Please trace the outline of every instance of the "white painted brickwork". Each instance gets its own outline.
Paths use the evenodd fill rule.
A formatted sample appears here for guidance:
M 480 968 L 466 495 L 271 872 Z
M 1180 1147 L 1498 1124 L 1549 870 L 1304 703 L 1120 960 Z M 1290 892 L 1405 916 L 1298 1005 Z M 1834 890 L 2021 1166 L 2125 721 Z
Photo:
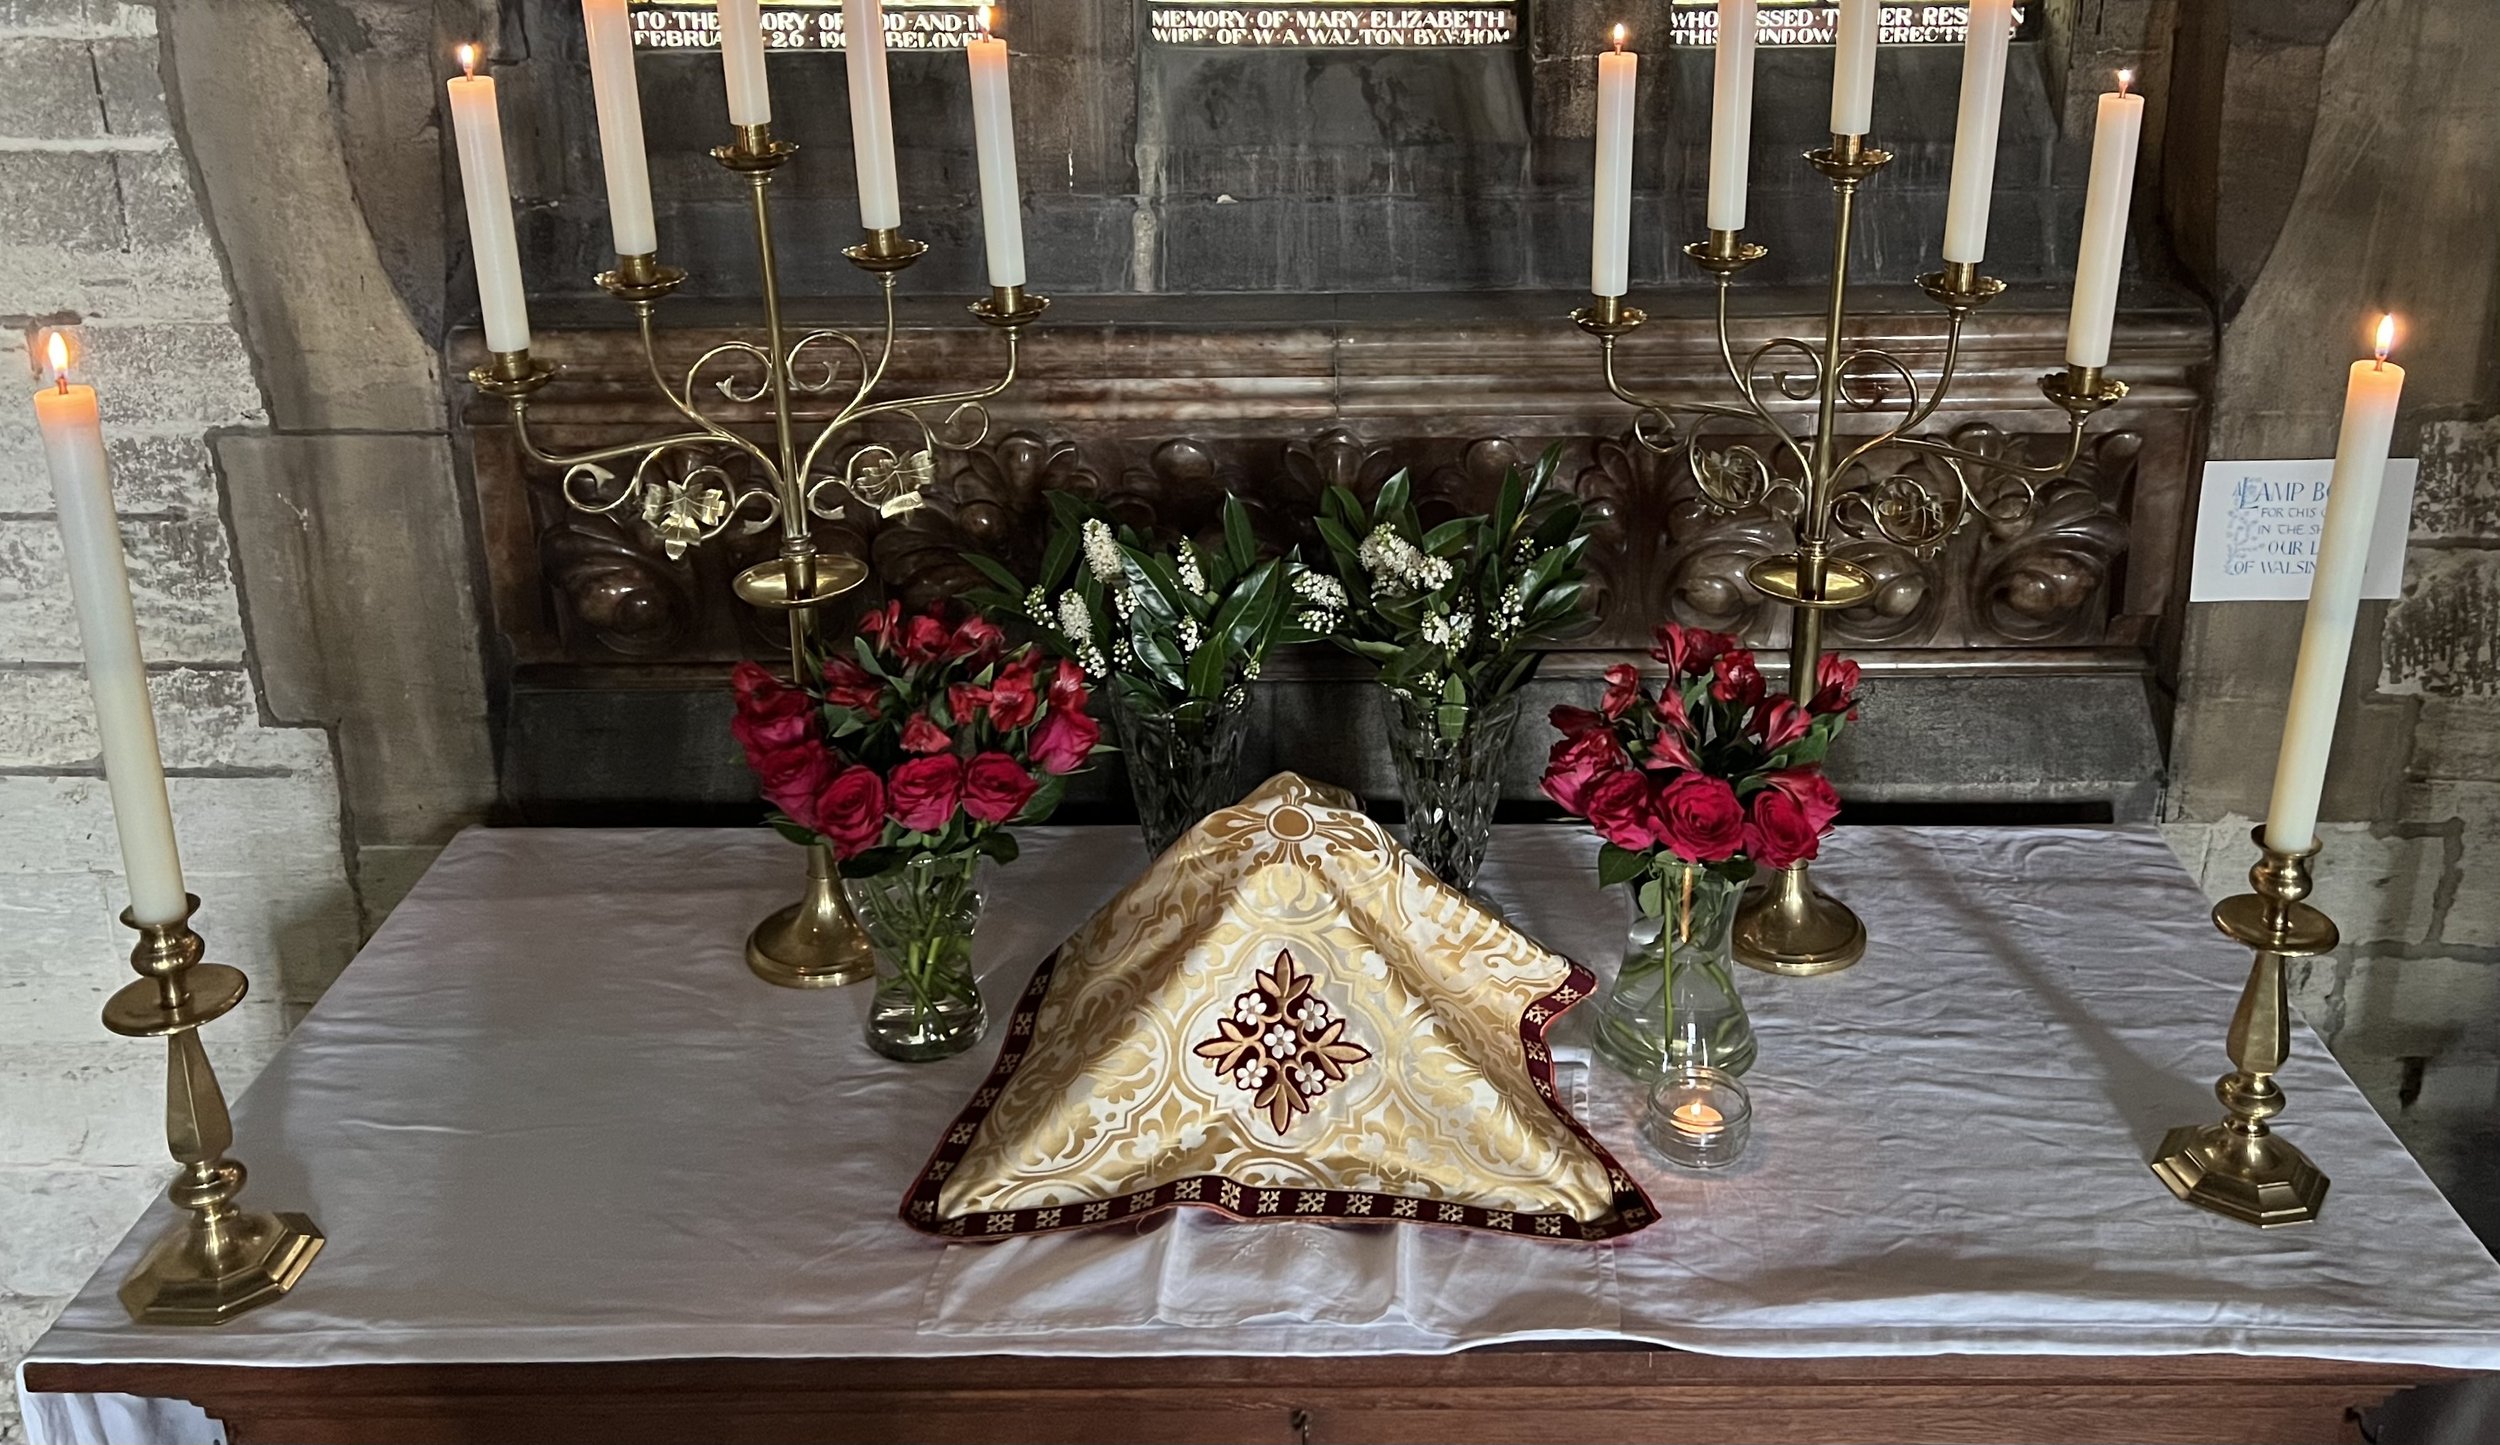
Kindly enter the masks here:
M 245 968 L 253 983 L 247 1003 L 205 1033 L 230 1092 L 244 1086 L 276 1047 L 291 1016 L 325 987 L 355 945 L 330 741 L 322 731 L 265 727 L 250 675 L 251 658 L 205 433 L 263 423 L 262 399 L 231 317 L 232 305 L 164 108 L 153 10 L 104 0 L 0 0 L 0 314 L 10 325 L 0 378 L 31 388 L 16 343 L 36 323 L 74 321 L 85 341 L 84 373 L 102 395 L 131 566 L 185 859 L 213 958 Z M 126 978 L 130 935 L 113 921 L 125 897 L 31 409 L 0 396 L 0 1371 L 20 1355 L 170 1174 L 161 1131 L 162 1049 L 107 1035 L 96 1018 L 104 998 Z M 20 1440 L 12 1395 L 0 1390 L 0 1445 Z

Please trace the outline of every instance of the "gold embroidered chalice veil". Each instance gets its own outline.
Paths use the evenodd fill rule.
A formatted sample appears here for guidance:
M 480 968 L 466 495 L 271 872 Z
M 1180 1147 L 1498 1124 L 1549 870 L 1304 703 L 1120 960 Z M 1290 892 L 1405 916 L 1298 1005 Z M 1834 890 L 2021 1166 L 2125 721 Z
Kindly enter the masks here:
M 1560 1013 L 1593 992 L 1593 975 L 1528 939 L 1439 881 L 1342 793 L 1286 773 L 1196 826 L 1044 961 L 1016 1006 L 996 1068 L 944 1137 L 903 1204 L 905 1221 L 940 1236 L 987 1239 L 1096 1225 L 1190 1204 L 1253 1220 L 1409 1221 L 1579 1241 L 1637 1231 L 1656 1217 L 1649 1199 L 1557 1099 L 1546 1033 Z

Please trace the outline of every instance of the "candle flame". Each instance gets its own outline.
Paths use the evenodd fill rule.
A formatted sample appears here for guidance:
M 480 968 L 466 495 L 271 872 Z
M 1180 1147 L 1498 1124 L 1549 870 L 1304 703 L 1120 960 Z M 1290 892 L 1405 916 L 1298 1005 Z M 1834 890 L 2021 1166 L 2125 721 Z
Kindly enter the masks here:
M 1617 23 L 1612 29 L 1612 39 L 1614 51 L 1620 52 L 1624 49 L 1628 36 L 1628 27 L 1622 23 Z
M 456 49 L 456 55 L 464 73 L 464 78 L 475 78 L 476 68 L 479 57 L 478 47 L 473 43 L 462 43 Z
M 2383 314 L 2376 330 L 2375 341 L 2376 359 L 2383 366 L 2392 351 L 2396 332 L 2396 320 L 2392 313 Z
M 2129 93 L 2134 73 L 2132 69 L 2121 69 L 2116 72 L 2119 93 L 2123 95 Z
M 978 9 L 976 24 L 982 38 L 987 39 L 992 37 L 993 23 L 993 5 L 983 4 Z
M 49 332 L 46 342 L 46 356 L 53 373 L 57 391 L 67 393 L 69 383 L 67 375 L 70 357 L 68 342 L 64 334 L 57 329 Z

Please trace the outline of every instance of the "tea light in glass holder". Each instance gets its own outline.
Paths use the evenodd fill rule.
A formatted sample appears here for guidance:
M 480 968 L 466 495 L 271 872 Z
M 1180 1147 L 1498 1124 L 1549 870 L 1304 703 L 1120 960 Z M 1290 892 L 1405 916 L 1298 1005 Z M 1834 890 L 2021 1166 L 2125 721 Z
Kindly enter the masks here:
M 1689 1168 L 1710 1169 L 1727 1166 L 1741 1157 L 1749 1138 L 1751 1109 L 1748 1093 L 1735 1076 L 1711 1066 L 1684 1066 L 1653 1088 L 1640 1132 L 1650 1145 L 1670 1162 Z

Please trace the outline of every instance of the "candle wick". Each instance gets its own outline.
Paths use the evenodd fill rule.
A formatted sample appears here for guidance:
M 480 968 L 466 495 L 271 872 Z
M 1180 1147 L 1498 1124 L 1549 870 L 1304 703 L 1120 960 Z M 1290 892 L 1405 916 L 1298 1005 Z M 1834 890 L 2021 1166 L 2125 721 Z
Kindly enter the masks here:
M 56 392 L 65 396 L 69 393 L 70 385 L 65 372 L 56 372 L 55 376 Z

